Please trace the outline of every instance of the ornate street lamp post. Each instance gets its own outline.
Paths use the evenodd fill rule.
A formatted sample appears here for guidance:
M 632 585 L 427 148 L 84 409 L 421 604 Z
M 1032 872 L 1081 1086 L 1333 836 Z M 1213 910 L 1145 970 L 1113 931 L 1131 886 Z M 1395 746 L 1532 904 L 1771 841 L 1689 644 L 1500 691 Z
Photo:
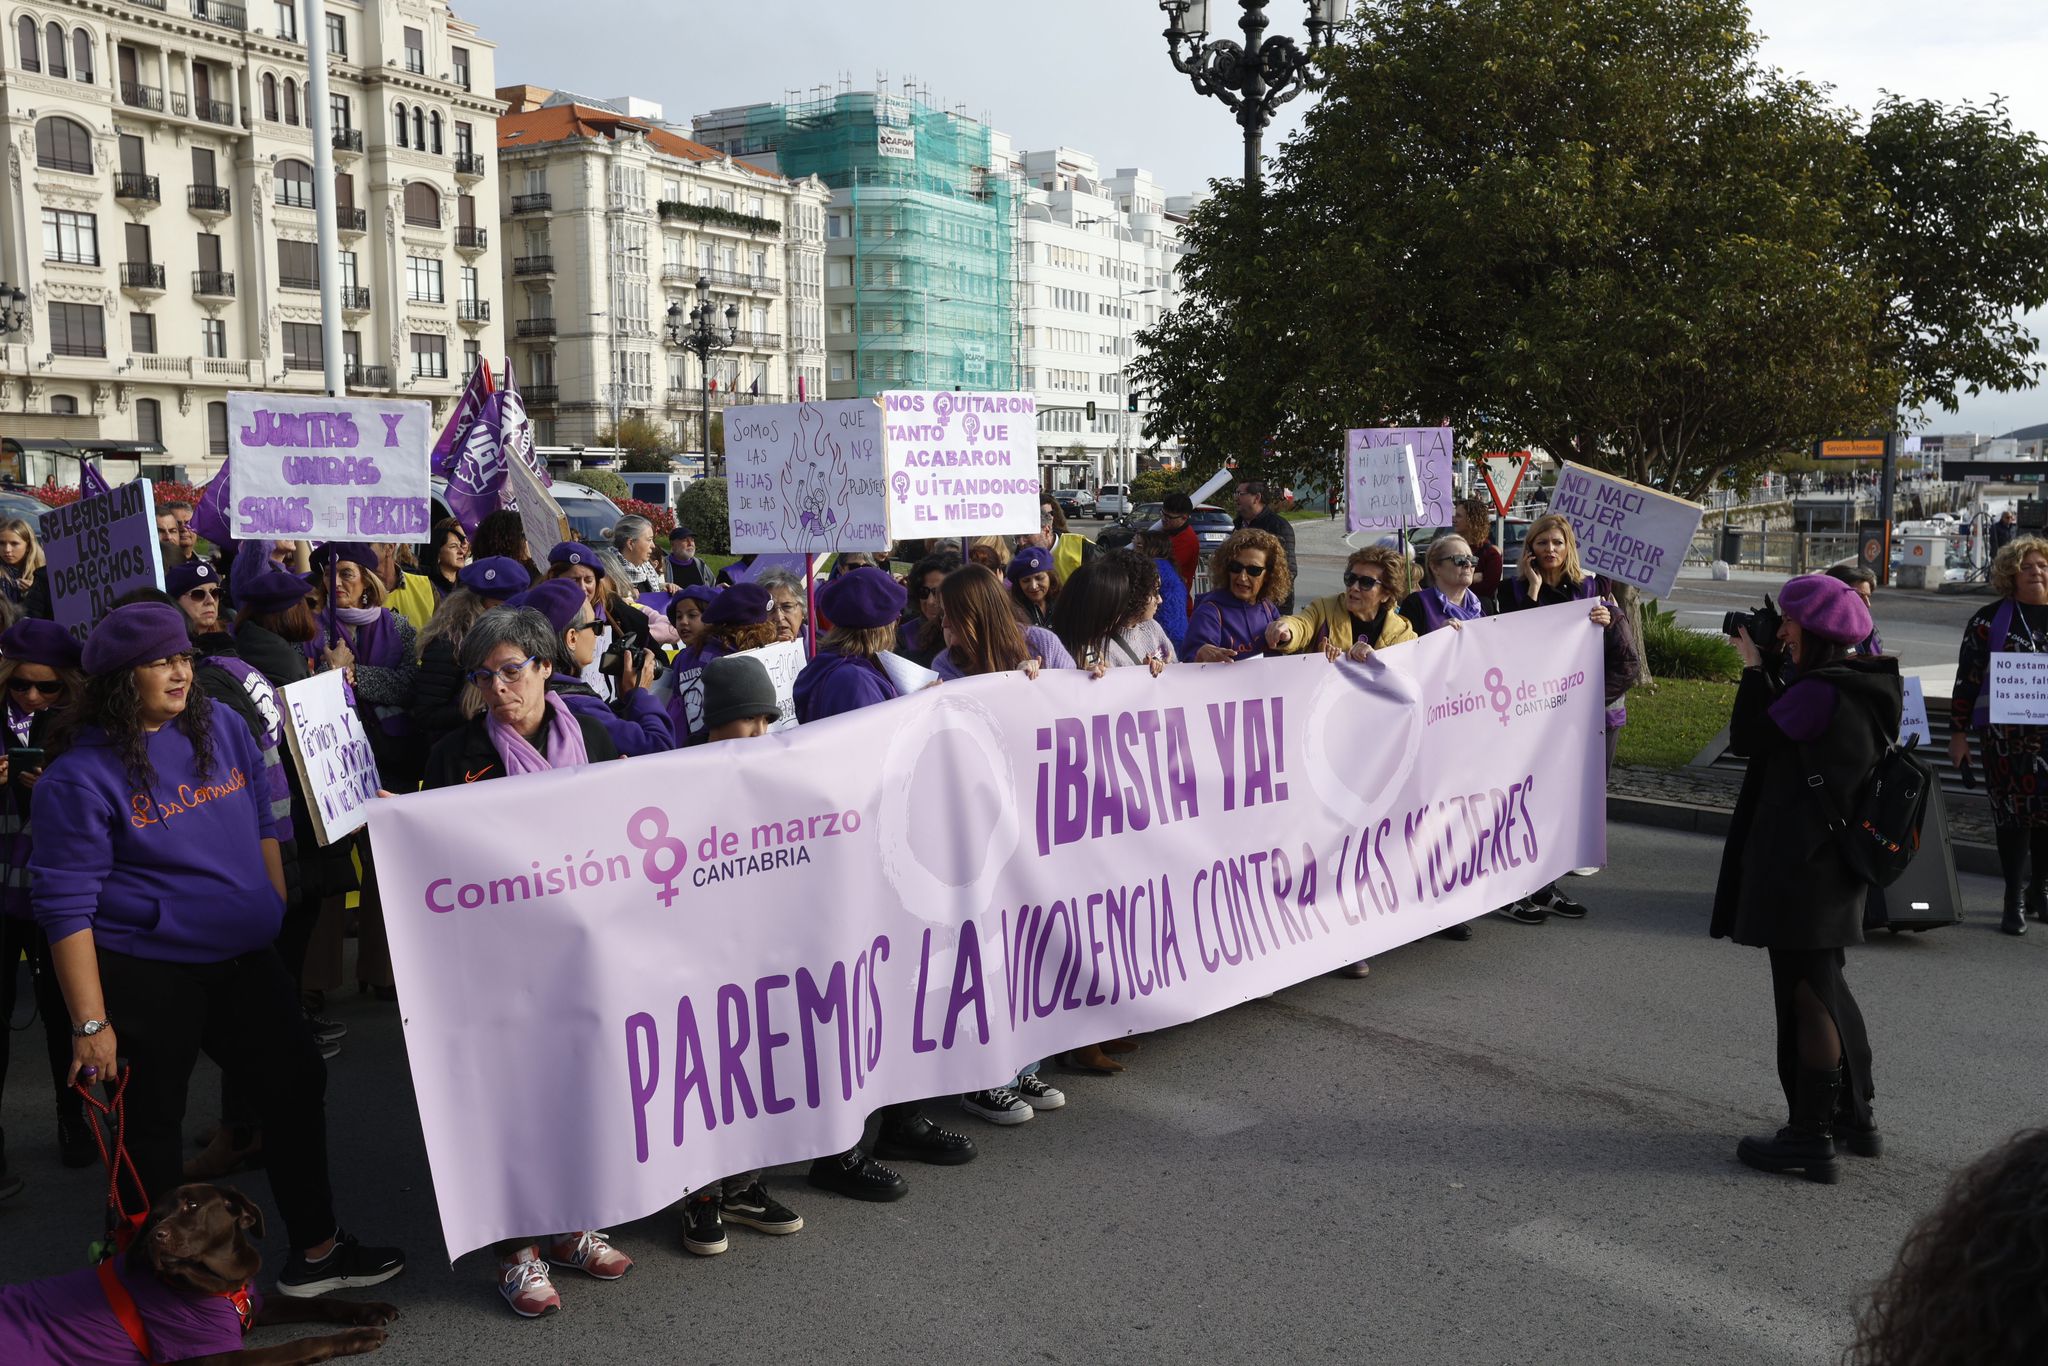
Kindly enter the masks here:
M 669 344 L 696 354 L 700 364 L 701 438 L 704 447 L 706 476 L 712 473 L 712 456 L 709 429 L 709 358 L 735 344 L 738 332 L 739 311 L 736 304 L 728 304 L 723 313 L 725 325 L 722 329 L 716 324 L 720 313 L 711 299 L 709 278 L 700 276 L 696 284 L 697 303 L 685 314 L 680 302 L 672 302 L 666 312 L 666 334 Z M 725 474 L 722 452 L 719 456 L 718 474 Z
M 1262 189 L 1261 156 L 1262 136 L 1277 107 L 1303 91 L 1323 84 L 1311 64 L 1313 54 L 1331 41 L 1335 28 L 1347 16 L 1350 0 L 1307 0 L 1307 49 L 1286 35 L 1266 36 L 1268 0 L 1239 0 L 1242 42 L 1220 39 L 1209 42 L 1211 0 L 1159 0 L 1169 22 L 1165 33 L 1174 67 L 1189 76 L 1197 93 L 1216 97 L 1234 112 L 1245 136 L 1245 186 L 1255 197 Z

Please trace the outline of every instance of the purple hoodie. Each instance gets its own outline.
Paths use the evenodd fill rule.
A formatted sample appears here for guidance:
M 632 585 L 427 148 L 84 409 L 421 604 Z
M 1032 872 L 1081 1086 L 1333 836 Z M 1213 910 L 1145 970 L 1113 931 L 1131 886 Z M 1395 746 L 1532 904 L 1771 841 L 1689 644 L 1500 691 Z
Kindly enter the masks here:
M 187 705 L 212 707 L 213 765 L 205 781 L 198 778 L 192 746 L 183 732 L 168 726 L 148 736 L 147 749 L 156 776 L 147 793 L 130 783 L 118 753 L 98 727 L 83 727 L 75 746 L 53 760 L 33 791 L 32 817 L 38 835 L 30 859 L 35 913 L 52 944 L 91 928 L 98 947 L 156 961 L 205 963 L 224 961 L 273 942 L 284 908 L 269 880 L 260 843 L 271 831 L 257 743 L 236 715 L 194 691 Z
M 901 695 L 878 664 L 866 658 L 822 651 L 807 663 L 793 684 L 793 701 L 799 724 L 810 724 L 817 720 L 893 699 Z
M 1241 658 L 1265 655 L 1266 651 L 1265 628 L 1280 615 L 1277 605 L 1267 602 L 1243 603 L 1225 588 L 1205 593 L 1196 599 L 1179 652 L 1181 660 L 1193 661 L 1201 645 L 1216 645 Z

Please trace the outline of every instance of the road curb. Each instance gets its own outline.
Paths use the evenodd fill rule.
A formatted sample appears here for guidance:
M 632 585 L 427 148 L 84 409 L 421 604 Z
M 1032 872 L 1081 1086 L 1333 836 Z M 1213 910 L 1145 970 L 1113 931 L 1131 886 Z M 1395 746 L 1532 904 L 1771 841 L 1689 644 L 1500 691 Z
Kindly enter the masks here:
M 1725 837 L 1731 824 L 1732 810 L 1636 797 L 1610 795 L 1607 800 L 1608 821 L 1721 837 Z M 1995 877 L 2000 876 L 1997 852 L 1993 846 L 1957 841 L 1951 845 L 1957 871 Z

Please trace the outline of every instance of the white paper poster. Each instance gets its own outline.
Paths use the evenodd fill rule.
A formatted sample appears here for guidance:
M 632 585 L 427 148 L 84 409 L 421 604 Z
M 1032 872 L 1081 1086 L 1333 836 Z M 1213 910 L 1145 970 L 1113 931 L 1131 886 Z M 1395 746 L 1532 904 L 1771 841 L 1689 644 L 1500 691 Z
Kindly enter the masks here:
M 1347 532 L 1399 529 L 1403 526 L 1448 526 L 1452 521 L 1456 498 L 1453 428 L 1447 427 L 1378 427 L 1347 431 Z M 1388 456 L 1374 457 L 1373 452 L 1396 450 L 1408 446 L 1411 458 L 1405 462 Z M 1370 481 L 1382 490 L 1377 497 L 1360 488 L 1361 481 Z M 1396 491 L 1388 486 L 1392 480 L 1402 480 L 1405 486 Z
M 431 405 L 423 401 L 346 398 L 230 391 L 227 397 L 229 454 L 233 470 L 232 536 L 236 539 L 295 539 L 355 541 L 424 541 L 430 530 Z
M 1035 400 L 1030 394 L 893 391 L 883 394 L 883 416 L 888 484 L 888 529 L 893 540 L 1028 534 L 1038 530 L 1040 489 Z
M 2035 725 L 2048 724 L 2048 655 L 2026 653 L 1996 652 L 1991 655 L 1988 683 L 1990 689 L 1989 718 L 1992 724 Z
M 797 724 L 793 694 L 794 683 L 807 661 L 802 641 L 781 642 L 738 653 L 735 657 L 756 659 L 764 666 L 775 689 L 781 714 L 769 727 L 771 732 L 794 728 Z
M 1928 720 L 1923 684 L 1918 676 L 1908 675 L 1903 678 L 1903 710 L 1899 736 L 1901 742 L 1910 736 L 1918 736 L 1922 749 L 1932 749 L 1933 739 Z
M 1663 492 L 1568 463 L 1561 467 L 1547 510 L 1566 516 L 1579 542 L 1579 557 L 1586 570 L 1636 587 L 1647 596 L 1660 597 L 1671 591 L 1703 512 L 1699 506 Z
M 781 553 L 820 554 L 848 551 L 884 552 L 889 546 L 880 407 L 872 398 L 738 407 L 726 411 L 724 432 L 732 554 Z
M 380 781 L 370 744 L 341 671 L 331 670 L 285 686 L 277 692 L 285 705 L 285 729 L 292 758 L 300 776 L 320 845 L 332 844 L 365 824 Z

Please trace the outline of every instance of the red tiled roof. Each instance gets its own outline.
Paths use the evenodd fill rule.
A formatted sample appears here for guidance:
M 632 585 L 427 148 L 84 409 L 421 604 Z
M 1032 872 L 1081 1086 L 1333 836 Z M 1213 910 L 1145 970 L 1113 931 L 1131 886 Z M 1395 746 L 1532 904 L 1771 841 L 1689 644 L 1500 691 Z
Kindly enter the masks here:
M 582 138 L 611 138 L 621 131 L 640 133 L 655 148 L 667 155 L 698 162 L 723 160 L 723 153 L 649 123 L 581 104 L 567 104 L 501 116 L 498 121 L 498 147 L 504 150 Z M 733 165 L 768 179 L 782 179 L 770 171 L 737 159 Z

